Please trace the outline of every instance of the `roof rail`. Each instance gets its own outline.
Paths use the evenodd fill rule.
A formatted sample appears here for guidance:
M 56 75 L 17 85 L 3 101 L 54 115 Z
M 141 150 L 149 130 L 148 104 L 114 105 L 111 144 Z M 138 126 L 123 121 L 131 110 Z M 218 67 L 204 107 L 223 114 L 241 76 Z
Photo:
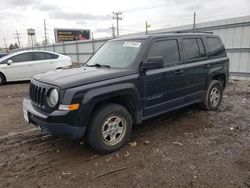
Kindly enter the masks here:
M 195 30 L 197 31 L 189 30 L 181 30 L 177 31 L 173 31 L 173 33 L 202 33 L 211 34 L 215 34 L 213 32 L 209 31 L 203 31 Z

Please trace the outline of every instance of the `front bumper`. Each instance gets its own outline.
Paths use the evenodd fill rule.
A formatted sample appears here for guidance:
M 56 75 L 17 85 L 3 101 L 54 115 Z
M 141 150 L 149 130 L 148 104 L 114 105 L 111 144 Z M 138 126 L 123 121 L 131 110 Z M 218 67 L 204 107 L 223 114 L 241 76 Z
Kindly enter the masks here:
M 25 118 L 28 123 L 31 123 L 39 128 L 43 131 L 48 133 L 54 136 L 61 136 L 66 137 L 72 139 L 79 139 L 83 137 L 86 129 L 86 127 L 73 126 L 69 124 L 65 123 L 64 119 L 66 118 L 69 112 L 67 111 L 56 111 L 49 114 L 44 114 L 38 111 L 32 106 L 31 101 L 29 98 L 24 98 L 23 103 L 23 110 Z

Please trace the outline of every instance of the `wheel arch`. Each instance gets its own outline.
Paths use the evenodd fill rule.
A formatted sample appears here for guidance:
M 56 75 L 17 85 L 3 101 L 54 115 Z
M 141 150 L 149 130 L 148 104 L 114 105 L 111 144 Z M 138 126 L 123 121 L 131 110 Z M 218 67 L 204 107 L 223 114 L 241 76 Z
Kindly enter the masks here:
M 0 71 L 0 76 L 1 74 L 4 78 L 4 80 L 6 83 L 7 79 L 4 73 Z
M 224 90 L 226 86 L 227 81 L 226 83 L 226 75 L 224 73 L 220 73 L 220 74 L 213 75 L 211 79 L 212 80 L 216 80 L 221 82 Z
M 103 105 L 110 103 L 113 103 L 118 104 L 126 108 L 130 114 L 134 123 L 139 124 L 142 120 L 142 109 L 139 97 L 137 90 L 133 84 L 120 84 L 118 85 L 114 85 L 91 90 L 85 94 L 82 103 L 83 108 L 80 113 L 84 114 L 81 119 L 80 121 L 83 126 L 88 126 L 89 122 L 90 121 L 95 110 L 96 110 Z

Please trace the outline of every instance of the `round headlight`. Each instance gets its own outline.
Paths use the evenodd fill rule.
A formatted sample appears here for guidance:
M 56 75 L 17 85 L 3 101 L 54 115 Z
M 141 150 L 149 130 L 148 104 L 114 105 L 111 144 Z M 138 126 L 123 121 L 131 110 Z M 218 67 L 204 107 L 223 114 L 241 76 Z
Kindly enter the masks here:
M 59 95 L 57 90 L 56 89 L 52 89 L 49 94 L 48 98 L 48 102 L 49 106 L 54 107 L 57 105 L 59 99 Z

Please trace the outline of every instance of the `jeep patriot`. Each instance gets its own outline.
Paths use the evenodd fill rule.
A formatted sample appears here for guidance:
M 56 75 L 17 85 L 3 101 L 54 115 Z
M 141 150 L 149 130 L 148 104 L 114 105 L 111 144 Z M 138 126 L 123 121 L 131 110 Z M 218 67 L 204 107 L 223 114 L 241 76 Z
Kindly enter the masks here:
M 29 96 L 23 100 L 23 113 L 26 121 L 33 124 L 42 130 L 56 136 L 64 136 L 73 139 L 85 138 L 92 149 L 100 153 L 109 153 L 118 150 L 128 141 L 132 129 L 132 125 L 141 123 L 142 121 L 161 114 L 193 104 L 199 104 L 204 110 L 216 110 L 220 105 L 224 89 L 228 81 L 229 73 L 229 61 L 223 44 L 218 35 L 204 33 L 170 33 L 162 34 L 121 38 L 111 40 L 105 43 L 89 60 L 84 66 L 66 70 L 59 70 L 34 76 L 30 83 Z

